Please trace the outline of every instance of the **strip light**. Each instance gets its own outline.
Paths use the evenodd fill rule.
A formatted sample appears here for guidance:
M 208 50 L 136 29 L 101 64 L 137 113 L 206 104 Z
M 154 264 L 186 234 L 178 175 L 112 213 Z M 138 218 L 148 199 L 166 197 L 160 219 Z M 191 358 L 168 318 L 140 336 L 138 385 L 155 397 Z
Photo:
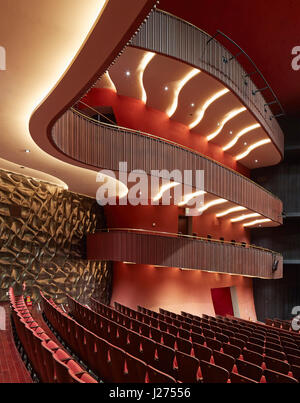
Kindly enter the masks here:
M 246 111 L 246 109 L 245 107 L 241 107 L 243 108 L 236 109 L 228 113 L 221 123 L 217 130 L 213 133 L 207 136 L 207 140 L 209 141 L 216 137 L 222 130 L 225 124 L 232 119 L 242 112 Z
M 227 200 L 225 199 L 223 199 L 219 198 L 221 199 L 216 199 L 209 202 L 205 204 L 205 205 L 198 209 L 199 212 L 203 212 L 210 208 L 211 207 L 227 202 Z
M 178 206 L 182 206 L 186 204 L 192 199 L 199 196 L 206 194 L 206 192 L 201 190 L 202 191 L 199 191 L 192 193 L 189 194 L 184 197 L 183 201 L 178 204 Z
M 244 158 L 253 150 L 265 144 L 267 144 L 271 142 L 271 140 L 269 139 L 265 139 L 260 141 L 259 141 L 249 146 L 245 152 L 235 157 L 237 161 Z
M 158 201 L 162 196 L 164 192 L 180 184 L 177 182 L 170 182 L 170 183 L 163 185 L 158 193 L 153 199 L 153 201 Z
M 217 218 L 225 216 L 234 212 L 243 211 L 241 210 L 246 210 L 246 207 L 240 206 L 236 206 L 238 207 L 234 207 L 217 214 L 216 215 Z
M 216 93 L 210 98 L 206 101 L 200 110 L 200 111 L 197 118 L 189 125 L 189 129 L 191 129 L 198 125 L 202 119 L 204 115 L 207 108 L 215 101 L 222 96 L 229 92 L 229 89 L 226 88 Z
M 225 151 L 231 148 L 236 144 L 240 137 L 241 137 L 245 134 L 251 131 L 256 129 L 257 128 L 261 127 L 261 125 L 259 124 L 255 124 L 251 126 L 249 126 L 240 131 L 235 137 L 235 138 L 226 145 L 223 147 L 223 151 Z
M 107 79 L 110 84 L 112 90 L 116 91 L 114 92 L 118 91 L 116 89 L 116 87 L 109 74 L 109 72 L 106 72 Z
M 147 101 L 147 95 L 143 84 L 143 80 L 144 72 L 146 68 L 155 55 L 155 53 L 151 52 L 147 52 L 144 56 L 138 68 L 139 74 L 139 78 L 140 84 L 142 91 L 142 100 L 145 104 Z
M 243 224 L 244 227 L 250 226 L 266 222 L 270 222 L 272 220 L 270 219 L 260 219 L 262 220 L 257 220 Z
M 231 222 L 236 222 L 243 221 L 249 218 L 259 217 L 261 215 L 258 213 L 252 213 L 250 214 L 245 214 L 235 218 L 231 219 Z
M 200 70 L 196 69 L 192 69 L 178 84 L 175 90 L 174 91 L 174 97 L 173 102 L 169 109 L 168 109 L 166 113 L 171 119 L 171 117 L 175 112 L 177 108 L 178 104 L 178 100 L 179 94 L 181 90 L 186 84 L 189 81 L 198 74 L 200 73 Z

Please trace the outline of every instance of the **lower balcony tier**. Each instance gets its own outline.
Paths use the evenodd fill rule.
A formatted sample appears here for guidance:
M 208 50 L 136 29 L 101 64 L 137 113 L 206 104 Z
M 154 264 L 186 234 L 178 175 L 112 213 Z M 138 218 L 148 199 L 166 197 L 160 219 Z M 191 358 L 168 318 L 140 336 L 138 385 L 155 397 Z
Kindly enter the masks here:
M 185 235 L 134 229 L 107 229 L 93 234 L 89 234 L 87 238 L 87 259 L 92 260 L 103 260 L 168 267 L 176 267 L 185 270 L 196 270 L 269 279 L 283 278 L 283 259 L 281 254 L 269 250 L 243 243 L 235 243 Z

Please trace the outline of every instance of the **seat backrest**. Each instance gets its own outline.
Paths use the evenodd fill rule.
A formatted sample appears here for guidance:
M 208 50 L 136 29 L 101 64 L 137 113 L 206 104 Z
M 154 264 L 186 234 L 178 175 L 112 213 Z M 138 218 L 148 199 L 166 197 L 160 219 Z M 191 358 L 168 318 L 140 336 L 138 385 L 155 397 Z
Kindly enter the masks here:
M 177 367 L 176 376 L 175 374 L 176 379 L 182 382 L 187 383 L 194 383 L 198 381 L 197 374 L 198 374 L 199 366 L 199 360 L 192 356 L 179 351 L 176 351 L 175 355 L 176 357 Z
M 241 351 L 242 351 L 240 347 L 230 344 L 225 344 L 224 342 L 223 347 L 223 351 L 224 353 L 229 355 L 235 358 L 237 358 L 241 355 Z
M 235 361 L 235 359 L 231 356 L 227 354 L 217 351 L 214 350 L 213 352 L 213 356 L 215 365 L 219 366 L 226 369 L 229 373 L 232 371 Z
M 265 350 L 265 354 L 270 357 L 276 358 L 280 360 L 286 360 L 286 354 L 284 352 L 276 350 L 269 348 L 266 347 Z
M 163 344 L 174 349 L 176 340 L 176 337 L 173 335 L 169 333 L 162 331 L 161 333 L 163 340 Z
M 195 343 L 193 343 L 193 348 L 195 357 L 199 360 L 210 361 L 212 354 L 212 350 L 209 348 L 205 346 Z
M 265 365 L 266 363 L 266 368 L 283 374 L 288 375 L 288 374 L 290 370 L 290 364 L 284 361 L 276 359 L 276 358 L 265 356 L 264 359 Z
M 292 363 L 291 368 L 291 370 L 293 374 L 293 377 L 299 381 L 300 383 L 300 366 L 294 365 Z
M 156 350 L 156 342 L 150 339 L 143 336 L 140 336 L 141 351 L 140 358 L 143 361 L 152 366 L 155 360 Z
M 274 344 L 276 343 L 271 342 L 266 340 L 265 345 L 266 348 L 268 348 L 279 351 L 283 351 L 283 350 L 282 346 L 278 343 Z
M 148 365 L 147 367 L 148 381 L 150 383 L 176 383 L 176 379 L 160 371 L 159 370 Z
M 295 378 L 267 369 L 264 370 L 264 375 L 266 379 L 267 383 L 298 383 L 298 382 Z
M 182 337 L 177 337 L 176 341 L 177 349 L 177 350 L 190 355 L 191 354 L 192 346 L 193 348 L 192 342 L 189 341 L 189 340 L 181 338 Z
M 157 346 L 157 359 L 155 362 L 155 368 L 156 368 L 165 373 L 166 373 L 171 376 L 174 377 L 174 366 L 175 350 L 167 346 L 157 343 L 156 348 Z
M 180 327 L 178 331 L 178 336 L 185 339 L 189 340 L 191 335 L 191 334 L 188 330 L 184 329 L 180 329 Z
M 252 363 L 256 365 L 261 366 L 264 360 L 264 356 L 256 352 L 250 350 L 244 349 L 242 352 L 243 357 L 245 361 Z
M 259 383 L 254 380 L 246 377 L 239 374 L 233 373 L 233 371 L 230 375 L 231 384 L 232 383 Z
M 258 382 L 260 381 L 263 373 L 263 369 L 257 365 L 248 362 L 243 360 L 237 359 L 236 364 L 238 371 L 239 374 L 245 376 Z
M 220 351 L 220 350 L 222 347 L 222 342 L 218 340 L 207 337 L 206 338 L 206 343 L 207 347 L 212 348 L 210 349 L 215 350 Z
M 200 360 L 201 374 L 202 372 L 203 382 L 206 383 L 227 383 L 229 377 L 229 373 L 226 369 L 202 360 Z
M 146 363 L 134 357 L 129 354 L 126 354 L 126 369 L 124 377 L 124 382 L 131 383 L 145 383 L 146 375 L 147 371 L 147 367 Z
M 262 346 L 249 342 L 247 344 L 246 342 L 246 346 L 245 344 L 246 349 L 256 352 L 260 354 L 263 354 L 264 350 L 264 346 L 263 348 Z
M 296 356 L 300 357 L 300 349 L 288 347 L 285 347 L 284 350 L 286 353 L 287 354 Z
M 295 365 L 300 366 L 300 357 L 294 355 L 288 354 L 287 357 L 288 362 L 291 364 Z
M 204 336 L 197 333 L 192 332 L 191 334 L 192 342 L 195 343 L 203 345 L 205 342 L 205 338 Z

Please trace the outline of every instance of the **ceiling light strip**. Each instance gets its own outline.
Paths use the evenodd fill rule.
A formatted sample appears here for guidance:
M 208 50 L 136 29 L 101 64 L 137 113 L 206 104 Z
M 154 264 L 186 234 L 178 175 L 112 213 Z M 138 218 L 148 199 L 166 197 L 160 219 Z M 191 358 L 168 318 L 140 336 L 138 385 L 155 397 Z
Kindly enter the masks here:
M 266 139 L 259 141 L 249 146 L 245 152 L 236 156 L 235 159 L 238 160 L 245 158 L 251 151 L 257 148 L 266 144 L 270 143 L 272 141 L 269 139 Z
M 249 126 L 240 131 L 234 138 L 234 139 L 229 142 L 228 144 L 223 147 L 223 151 L 226 151 L 231 148 L 236 144 L 240 137 L 241 137 L 245 134 L 262 126 L 259 124 L 255 124 L 250 126 Z
M 234 207 L 224 211 L 217 214 L 216 213 L 216 217 L 221 218 L 219 217 L 223 217 L 230 214 L 234 212 L 243 211 L 241 210 L 246 210 L 246 207 L 240 206 L 236 206 L 238 207 Z
M 249 218 L 260 217 L 260 214 L 258 213 L 252 213 L 250 214 L 245 214 L 235 218 L 231 219 L 231 222 L 238 222 L 243 221 Z
M 228 113 L 221 123 L 216 131 L 207 136 L 207 140 L 209 141 L 215 138 L 222 130 L 226 123 L 241 113 L 247 110 L 246 109 L 245 107 L 241 107 L 243 108 L 236 109 Z
M 198 125 L 201 121 L 205 113 L 205 112 L 210 105 L 219 98 L 229 92 L 229 89 L 226 88 L 216 93 L 211 97 L 207 100 L 201 108 L 196 119 L 189 125 L 189 129 L 192 129 Z
M 257 220 L 243 224 L 244 227 L 252 226 L 255 225 L 267 222 L 271 222 L 271 219 L 260 219 L 262 220 Z
M 151 52 L 147 52 L 144 56 L 138 68 L 139 74 L 139 79 L 140 85 L 142 92 L 142 100 L 146 105 L 147 99 L 147 95 L 144 87 L 143 80 L 144 73 L 146 68 L 155 55 L 155 53 Z
M 187 83 L 189 81 L 198 74 L 200 73 L 200 70 L 198 69 L 192 69 L 178 84 L 174 91 L 174 96 L 172 105 L 169 108 L 166 112 L 170 119 L 172 117 L 175 112 L 178 106 L 178 101 L 179 95 L 182 89 Z

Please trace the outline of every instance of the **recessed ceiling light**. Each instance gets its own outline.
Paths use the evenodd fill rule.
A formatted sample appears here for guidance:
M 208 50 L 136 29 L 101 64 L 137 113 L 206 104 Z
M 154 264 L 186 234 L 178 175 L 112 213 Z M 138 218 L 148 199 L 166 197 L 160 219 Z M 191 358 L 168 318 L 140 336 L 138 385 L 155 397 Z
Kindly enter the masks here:
M 30 153 L 30 150 L 29 149 L 25 149 L 25 153 Z
M 191 107 L 194 107 L 196 105 L 193 103 L 191 103 Z
M 169 87 L 168 89 L 168 86 L 165 86 L 164 89 L 166 91 L 168 91 Z
M 21 169 L 25 169 L 25 167 L 24 166 L 20 166 Z
M 247 146 L 247 142 L 244 142 L 244 146 Z
M 229 134 L 232 134 L 234 132 L 230 131 Z
M 220 122 L 219 123 L 218 121 L 217 126 L 220 126 Z
M 131 72 L 130 74 L 130 71 L 126 71 L 125 75 L 126 73 L 126 76 L 130 76 Z
M 258 163 L 258 161 L 259 160 L 255 159 L 255 163 Z

